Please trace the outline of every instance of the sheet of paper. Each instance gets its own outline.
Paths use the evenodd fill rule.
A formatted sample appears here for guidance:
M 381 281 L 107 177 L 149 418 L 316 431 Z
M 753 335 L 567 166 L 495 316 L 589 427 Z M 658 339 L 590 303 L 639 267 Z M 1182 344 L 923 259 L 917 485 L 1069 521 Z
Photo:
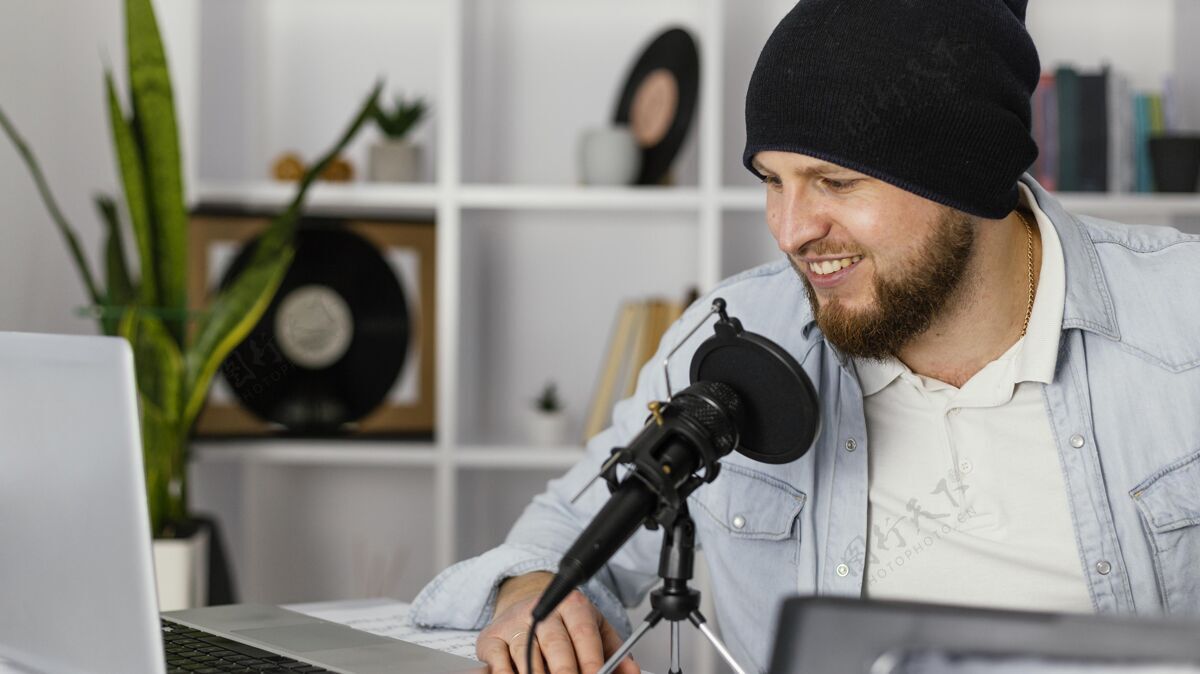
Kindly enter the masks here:
M 413 625 L 408 619 L 408 604 L 388 599 L 371 599 L 284 605 L 284 608 L 345 625 L 368 632 L 397 639 L 460 656 L 474 659 L 477 631 L 427 630 Z

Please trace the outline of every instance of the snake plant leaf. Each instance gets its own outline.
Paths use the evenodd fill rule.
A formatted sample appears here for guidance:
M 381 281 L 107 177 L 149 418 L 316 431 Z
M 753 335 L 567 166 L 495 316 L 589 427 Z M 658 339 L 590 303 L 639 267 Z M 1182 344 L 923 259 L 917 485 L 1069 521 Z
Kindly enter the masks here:
M 52 219 L 66 242 L 79 274 L 85 286 L 90 301 L 95 305 L 101 305 L 104 297 L 96 282 L 87 259 L 84 254 L 73 229 L 62 214 L 34 155 L 0 107 L 0 126 L 8 137 L 25 163 L 38 189 L 40 195 Z
M 129 77 L 135 121 L 134 128 L 145 170 L 147 200 L 154 228 L 155 275 L 159 285 L 157 306 L 182 311 L 186 310 L 186 237 L 187 219 L 182 180 L 181 158 L 170 74 L 151 0 L 126 0 L 125 7 Z M 185 328 L 183 319 L 169 319 L 166 324 L 179 345 L 184 344 Z
M 273 221 L 258 241 L 250 263 L 227 288 L 217 295 L 209 312 L 199 320 L 194 340 L 184 355 L 185 375 L 183 421 L 189 428 L 202 406 L 210 383 L 221 362 L 251 331 L 268 307 L 294 256 L 293 235 L 309 187 L 331 161 L 340 153 L 368 119 L 381 91 L 382 83 L 377 83 L 353 121 L 336 143 L 319 161 L 306 172 L 289 207 Z
M 159 306 L 159 281 L 155 276 L 159 266 L 156 262 L 154 236 L 150 218 L 142 156 L 138 150 L 132 125 L 127 120 L 118 98 L 111 73 L 106 69 L 105 76 L 111 132 L 128 213 L 137 246 L 141 273 L 140 302 L 146 306 Z
M 262 259 L 247 267 L 228 288 L 221 292 L 213 302 L 210 312 L 202 318 L 194 341 L 185 355 L 185 403 L 183 411 L 183 423 L 189 427 L 202 407 L 208 387 L 220 363 L 250 332 L 266 310 L 288 269 L 294 256 L 294 250 L 289 243 L 272 259 Z
M 118 308 L 136 304 L 136 288 L 130 276 L 124 250 L 116 204 L 110 196 L 99 194 L 94 197 L 97 209 L 106 228 L 105 254 L 106 298 L 106 306 L 101 313 L 101 323 L 104 333 L 111 336 L 117 334 L 119 319 L 121 315 Z
M 119 325 L 119 334 L 128 340 L 133 350 L 136 367 L 137 389 L 142 396 L 155 404 L 165 418 L 174 419 L 179 417 L 182 397 L 181 393 L 183 366 L 183 358 L 178 346 L 162 320 L 147 310 L 134 307 L 126 311 Z
M 169 537 L 169 523 L 187 520 L 185 482 L 179 481 L 186 469 L 186 435 L 177 418 L 170 417 L 152 401 L 144 395 L 139 394 L 141 414 L 141 430 L 143 442 L 143 466 L 152 531 L 156 537 Z

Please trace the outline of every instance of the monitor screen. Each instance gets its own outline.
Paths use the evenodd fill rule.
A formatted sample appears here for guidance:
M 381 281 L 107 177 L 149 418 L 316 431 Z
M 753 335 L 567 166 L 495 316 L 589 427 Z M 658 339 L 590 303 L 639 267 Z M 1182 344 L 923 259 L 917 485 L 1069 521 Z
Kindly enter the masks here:
M 1023 655 L 1004 655 L 922 650 L 891 653 L 881 656 L 870 670 L 870 674 L 1119 674 L 1200 674 L 1200 665 L 1195 664 L 1101 659 L 1034 657 Z

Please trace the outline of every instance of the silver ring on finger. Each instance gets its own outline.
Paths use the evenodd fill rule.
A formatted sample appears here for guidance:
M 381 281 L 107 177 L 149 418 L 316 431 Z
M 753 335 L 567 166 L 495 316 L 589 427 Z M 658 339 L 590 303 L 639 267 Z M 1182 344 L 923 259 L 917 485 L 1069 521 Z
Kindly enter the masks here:
M 511 642 L 519 638 L 519 637 L 528 633 L 525 629 L 514 634 L 510 637 L 510 642 Z

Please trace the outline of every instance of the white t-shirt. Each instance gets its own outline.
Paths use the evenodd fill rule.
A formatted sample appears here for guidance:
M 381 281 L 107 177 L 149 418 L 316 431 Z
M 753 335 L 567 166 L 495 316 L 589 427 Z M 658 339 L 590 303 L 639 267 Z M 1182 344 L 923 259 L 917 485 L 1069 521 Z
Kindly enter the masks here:
M 856 366 L 864 397 L 869 444 L 869 526 L 864 593 L 866 597 L 1030 610 L 1092 612 L 1092 601 L 1085 585 L 1061 469 L 1041 389 L 1053 379 L 1063 315 L 1065 288 L 1063 255 L 1057 234 L 1024 185 L 1019 185 L 1022 200 L 1035 214 L 1043 245 L 1040 279 L 1026 335 L 1000 357 L 985 366 L 959 389 L 914 373 L 896 358 L 884 363 L 857 359 Z

